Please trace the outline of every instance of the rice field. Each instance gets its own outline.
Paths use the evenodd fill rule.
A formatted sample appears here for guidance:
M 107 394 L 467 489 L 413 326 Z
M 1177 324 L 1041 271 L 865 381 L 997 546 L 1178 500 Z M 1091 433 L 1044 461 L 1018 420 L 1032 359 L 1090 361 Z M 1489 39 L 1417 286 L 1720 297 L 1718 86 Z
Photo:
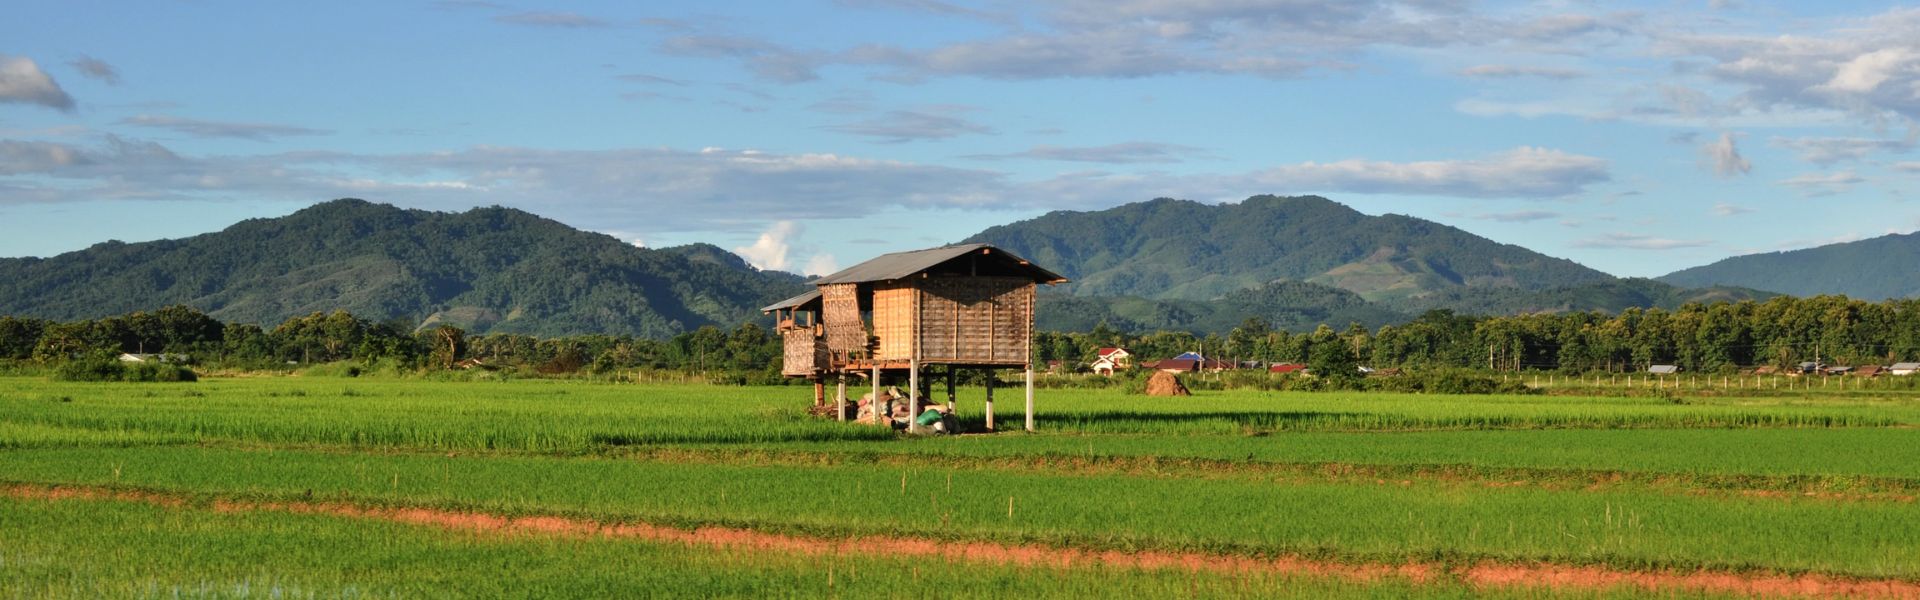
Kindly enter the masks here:
M 16 377 L 0 382 L 0 596 L 410 596 L 442 590 L 473 596 L 980 596 L 1022 593 L 1044 597 L 1135 595 L 1358 597 L 1769 595 L 1789 591 L 1920 591 L 1920 398 L 1903 392 L 1658 398 L 1207 392 L 1185 399 L 1146 398 L 1107 390 L 1040 390 L 1038 431 L 922 437 L 805 416 L 811 390 L 549 381 L 437 382 L 393 379 L 243 378 L 180 384 L 81 384 Z M 360 517 L 374 510 L 415 511 L 786 537 L 767 548 L 714 547 L 691 541 L 465 530 Z M 805 544 L 873 538 L 976 551 L 918 558 L 846 546 L 828 553 L 794 551 Z M 996 554 L 1185 557 L 1145 567 L 1095 559 L 1013 567 L 982 558 Z M 961 389 L 962 422 L 978 429 L 983 391 Z M 1488 572 L 1549 570 L 1566 576 L 1487 579 Z M 1018 401 L 995 408 L 1002 424 L 1021 421 Z M 530 575 L 510 581 L 488 576 L 506 563 Z M 396 565 L 391 573 L 365 569 L 379 559 Z M 99 528 L 140 533 L 122 540 Z

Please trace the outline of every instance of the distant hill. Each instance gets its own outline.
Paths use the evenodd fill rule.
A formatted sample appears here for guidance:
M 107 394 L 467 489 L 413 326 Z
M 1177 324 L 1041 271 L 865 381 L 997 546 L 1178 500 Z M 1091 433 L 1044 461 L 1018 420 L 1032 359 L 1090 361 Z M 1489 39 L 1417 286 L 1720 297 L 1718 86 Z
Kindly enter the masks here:
M 1870 239 L 1792 251 L 1755 254 L 1729 258 L 1708 265 L 1682 270 L 1660 277 L 1660 281 L 1682 286 L 1695 287 L 1714 285 L 1740 286 L 1798 296 L 1838 294 L 1869 301 L 1920 296 L 1920 271 L 1913 266 L 1920 263 L 1920 233 L 1888 235 Z
M 0 313 L 58 319 L 92 318 L 176 304 L 192 305 L 222 320 L 274 325 L 292 316 L 343 309 L 365 318 L 454 323 L 476 332 L 510 332 L 549 335 L 600 333 L 664 337 L 709 324 L 730 326 L 757 316 L 756 308 L 805 288 L 798 275 L 754 270 L 738 257 L 708 244 L 656 250 L 635 247 L 609 236 L 581 231 L 519 210 L 494 207 L 455 213 L 428 212 L 347 199 L 319 204 L 286 217 L 243 221 L 219 232 L 175 240 L 135 243 L 108 242 L 54 257 L 0 259 Z
M 1367 301 L 1351 291 L 1305 282 L 1275 282 L 1260 287 L 1233 291 L 1221 298 L 1212 300 L 1160 300 L 1131 297 L 1073 296 L 1062 293 L 1044 295 L 1038 307 L 1036 328 L 1045 330 L 1086 331 L 1103 322 L 1110 327 L 1126 331 L 1172 330 L 1199 333 L 1229 331 L 1251 317 L 1265 318 L 1275 328 L 1297 332 L 1308 332 L 1323 323 L 1340 328 L 1356 321 L 1370 328 L 1407 321 L 1410 317 Z
M 1541 290 L 1610 281 L 1613 277 L 1568 260 L 1551 257 L 1518 246 L 1498 243 L 1449 226 L 1402 215 L 1370 216 L 1321 197 L 1254 196 L 1238 203 L 1214 205 L 1163 198 L 1094 212 L 1058 211 L 1033 219 L 990 228 L 965 241 L 997 244 L 1075 280 L 1065 290 L 1076 296 L 1134 296 L 1157 299 L 1209 300 L 1276 281 L 1304 281 L 1351 291 L 1370 301 L 1399 301 L 1462 288 L 1502 288 Z
M 1437 308 L 1449 309 L 1461 314 L 1502 315 L 1588 311 L 1616 312 L 1632 307 L 1674 309 L 1689 303 L 1736 302 L 1746 300 L 1762 301 L 1780 294 L 1744 288 L 1719 286 L 1703 288 L 1684 288 L 1645 278 L 1623 278 L 1617 280 L 1537 291 L 1525 291 L 1508 288 L 1463 288 L 1444 291 L 1418 300 L 1388 305 L 1410 314 Z

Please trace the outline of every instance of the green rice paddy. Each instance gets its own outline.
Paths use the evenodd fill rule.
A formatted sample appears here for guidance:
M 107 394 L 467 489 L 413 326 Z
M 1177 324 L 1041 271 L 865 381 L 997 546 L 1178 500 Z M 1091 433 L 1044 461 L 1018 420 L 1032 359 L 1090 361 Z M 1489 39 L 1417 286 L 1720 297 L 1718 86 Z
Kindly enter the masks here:
M 276 378 L 210 379 L 188 384 L 84 384 L 0 377 L 0 484 L 25 489 L 76 486 L 179 497 L 181 507 L 102 500 L 0 499 L 0 596 L 413 596 L 435 591 L 484 596 L 695 596 L 1118 595 L 1442 597 L 1491 593 L 1535 596 L 1543 590 L 1474 587 L 1458 581 L 1347 580 L 1277 573 L 1225 574 L 1083 565 L 1014 578 L 1003 564 L 941 564 L 937 578 L 912 576 L 916 558 L 882 556 L 858 579 L 826 574 L 842 558 L 622 540 L 498 536 L 336 516 L 266 512 L 213 514 L 208 503 L 313 501 L 523 515 L 557 515 L 591 522 L 734 528 L 824 539 L 875 536 L 1081 549 L 1303 558 L 1355 565 L 1553 564 L 1633 571 L 1775 574 L 1920 581 L 1920 397 L 1897 393 L 1656 398 L 1207 392 L 1185 399 L 1145 398 L 1107 390 L 1040 390 L 1038 431 L 921 438 L 805 416 L 811 390 L 547 381 L 438 382 L 384 379 Z M 983 391 L 962 389 L 962 421 L 978 429 Z M 1556 595 L 1673 595 L 1677 590 L 1555 589 Z M 1016 428 L 1024 415 L 1003 393 L 997 419 Z M 530 574 L 509 582 L 491 574 L 507 563 Z M 137 535 L 92 534 L 102 523 Z M 390 572 L 364 568 L 377 559 L 394 565 Z

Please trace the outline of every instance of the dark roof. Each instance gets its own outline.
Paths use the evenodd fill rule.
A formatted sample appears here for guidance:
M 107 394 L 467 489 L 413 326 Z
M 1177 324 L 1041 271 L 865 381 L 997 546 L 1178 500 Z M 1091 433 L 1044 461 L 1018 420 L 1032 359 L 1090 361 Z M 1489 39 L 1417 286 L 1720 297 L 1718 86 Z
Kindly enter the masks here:
M 796 307 L 805 304 L 821 297 L 821 293 L 817 287 L 806 292 L 765 307 L 760 310 L 764 313 L 768 313 L 778 310 Z
M 876 282 L 901 279 L 932 268 L 953 259 L 975 252 L 986 250 L 989 254 L 1012 263 L 1033 277 L 1037 283 L 1058 283 L 1067 281 L 1064 277 L 1034 265 L 1015 255 L 987 244 L 976 243 L 946 246 L 929 249 L 885 254 L 813 281 L 817 285 Z

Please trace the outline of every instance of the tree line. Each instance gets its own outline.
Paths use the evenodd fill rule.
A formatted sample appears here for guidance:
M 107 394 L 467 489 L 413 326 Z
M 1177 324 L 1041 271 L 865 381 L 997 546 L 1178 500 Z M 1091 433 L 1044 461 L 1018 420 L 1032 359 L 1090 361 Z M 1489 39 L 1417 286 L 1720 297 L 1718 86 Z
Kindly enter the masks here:
M 270 329 L 247 323 L 223 323 L 189 306 L 170 306 L 156 310 L 90 320 L 63 322 L 0 315 L 0 360 L 31 361 L 50 364 L 105 354 L 134 353 L 185 355 L 190 362 L 208 367 L 247 370 L 283 370 L 346 360 L 407 370 L 469 368 L 521 369 L 547 373 L 602 373 L 636 369 L 679 370 L 742 382 L 773 382 L 779 380 L 780 339 L 758 323 L 746 323 L 727 331 L 710 325 L 663 340 L 623 335 L 588 335 L 548 338 L 516 334 L 471 335 L 452 325 L 415 326 L 401 321 L 372 321 L 341 311 L 293 317 Z
M 1347 353 L 1358 363 L 1378 367 L 1439 367 L 1576 372 L 1622 372 L 1643 370 L 1652 365 L 1673 364 L 1694 372 L 1729 372 L 1760 365 L 1791 366 L 1805 361 L 1848 366 L 1920 360 L 1920 299 L 1897 299 L 1874 303 L 1837 296 L 1779 297 L 1758 301 L 1683 304 L 1674 310 L 1631 308 L 1616 313 L 1588 312 L 1547 313 L 1492 317 L 1460 315 L 1448 310 L 1433 310 L 1405 323 L 1369 330 L 1354 323 L 1341 331 L 1325 325 L 1310 333 L 1291 334 L 1255 317 L 1228 331 L 1201 336 L 1182 332 L 1126 333 L 1100 325 L 1085 333 L 1048 332 L 1035 337 L 1042 360 L 1087 361 L 1102 347 L 1125 347 L 1138 357 L 1163 358 L 1187 351 L 1200 351 L 1213 358 L 1268 363 L 1337 360 Z
M 1727 372 L 1758 365 L 1788 366 L 1811 360 L 1831 364 L 1879 364 L 1920 359 L 1920 298 L 1873 303 L 1834 295 L 1809 298 L 1777 297 L 1765 301 L 1682 305 L 1675 310 L 1631 308 L 1618 313 L 1584 312 L 1487 317 L 1435 310 L 1405 323 L 1368 329 L 1355 323 L 1338 330 L 1325 324 L 1310 333 L 1292 334 L 1255 317 L 1228 331 L 1203 335 L 1165 331 L 1131 333 L 1099 324 L 1085 332 L 1036 332 L 1034 358 L 1075 367 L 1090 361 L 1099 347 L 1125 347 L 1141 358 L 1166 358 L 1189 350 L 1232 361 L 1385 367 L 1628 372 L 1668 363 L 1696 372 Z M 407 369 L 449 369 L 474 359 L 487 368 L 517 368 L 549 373 L 603 373 L 634 369 L 678 370 L 745 382 L 779 382 L 780 338 L 758 322 L 728 329 L 707 326 L 663 340 L 623 335 L 590 335 L 544 338 L 515 334 L 468 335 L 456 326 L 372 321 L 341 311 L 297 316 L 269 329 L 246 323 L 223 323 L 189 306 L 170 306 L 153 311 L 71 322 L 0 316 L 0 360 L 54 363 L 89 355 L 128 352 L 184 354 L 197 364 L 233 369 L 277 369 L 348 360 Z

